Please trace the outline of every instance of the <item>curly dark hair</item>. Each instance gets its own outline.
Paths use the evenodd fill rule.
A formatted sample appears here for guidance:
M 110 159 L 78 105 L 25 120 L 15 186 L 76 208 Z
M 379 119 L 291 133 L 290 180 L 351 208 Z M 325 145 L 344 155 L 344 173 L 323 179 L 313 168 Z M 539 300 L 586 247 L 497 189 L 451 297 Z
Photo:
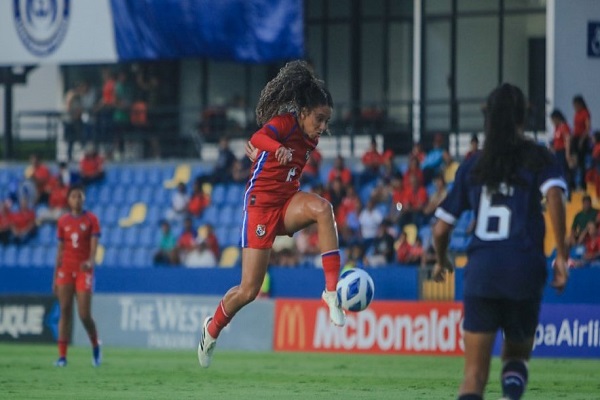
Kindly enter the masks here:
M 328 90 L 324 87 L 324 83 L 315 76 L 310 66 L 304 61 L 297 60 L 288 63 L 282 67 L 276 77 L 269 81 L 263 89 L 260 96 L 256 109 L 256 120 L 258 125 L 261 126 L 275 116 L 284 112 L 299 112 L 304 108 L 311 110 L 317 107 L 325 105 L 333 107 L 333 101 L 331 95 Z
M 506 83 L 492 91 L 487 100 L 485 122 L 485 141 L 481 155 L 475 165 L 472 173 L 476 182 L 485 186 L 491 191 L 497 191 L 501 183 L 505 183 L 509 185 L 523 185 L 526 183 L 519 177 L 519 169 L 523 167 L 535 173 L 538 172 L 550 162 L 552 157 L 548 151 L 522 135 L 521 131 L 524 127 L 526 103 L 523 93 L 518 87 Z

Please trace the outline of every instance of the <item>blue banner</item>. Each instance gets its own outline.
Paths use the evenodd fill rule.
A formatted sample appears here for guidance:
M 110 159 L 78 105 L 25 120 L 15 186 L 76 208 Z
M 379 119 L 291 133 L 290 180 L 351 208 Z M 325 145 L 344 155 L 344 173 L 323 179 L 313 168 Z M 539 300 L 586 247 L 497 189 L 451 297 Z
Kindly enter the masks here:
M 112 12 L 114 23 L 117 53 L 120 60 L 154 59 L 196 57 L 247 62 L 268 62 L 303 57 L 303 13 L 301 0 L 111 0 Z

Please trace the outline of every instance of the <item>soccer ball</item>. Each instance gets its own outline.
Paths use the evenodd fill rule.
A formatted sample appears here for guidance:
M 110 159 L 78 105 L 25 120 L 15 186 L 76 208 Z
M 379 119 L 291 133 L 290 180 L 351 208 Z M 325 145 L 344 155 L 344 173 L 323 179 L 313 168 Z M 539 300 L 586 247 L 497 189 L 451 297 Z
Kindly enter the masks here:
M 362 269 L 352 268 L 342 273 L 337 284 L 337 298 L 342 308 L 348 311 L 356 312 L 361 311 L 367 308 L 373 299 L 374 295 L 374 284 L 372 279 L 368 273 Z

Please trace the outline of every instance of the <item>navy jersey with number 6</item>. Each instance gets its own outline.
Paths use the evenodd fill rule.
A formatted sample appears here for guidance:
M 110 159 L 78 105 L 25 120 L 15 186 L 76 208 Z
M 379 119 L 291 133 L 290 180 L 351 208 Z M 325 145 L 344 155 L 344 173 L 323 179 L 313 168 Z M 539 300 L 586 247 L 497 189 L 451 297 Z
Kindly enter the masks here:
M 520 184 L 511 186 L 503 185 L 493 194 L 473 179 L 472 172 L 479 158 L 478 154 L 464 161 L 458 170 L 452 190 L 438 208 L 435 215 L 444 222 L 453 225 L 464 211 L 473 209 L 475 217 L 475 226 L 472 239 L 467 250 L 468 259 L 464 277 L 464 295 L 493 298 L 524 299 L 541 298 L 547 275 L 544 248 L 545 227 L 541 203 L 543 197 L 551 187 L 557 187 L 567 190 L 560 168 L 554 161 L 535 173 L 524 168 L 519 169 Z

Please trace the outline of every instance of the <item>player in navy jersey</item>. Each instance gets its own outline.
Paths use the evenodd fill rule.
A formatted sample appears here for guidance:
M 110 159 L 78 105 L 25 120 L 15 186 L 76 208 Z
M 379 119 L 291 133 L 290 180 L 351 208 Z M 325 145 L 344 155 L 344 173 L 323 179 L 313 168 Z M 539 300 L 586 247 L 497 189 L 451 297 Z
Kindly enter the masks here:
M 72 185 L 68 192 L 68 204 L 70 211 L 59 219 L 57 225 L 58 247 L 53 284 L 53 291 L 58 298 L 61 310 L 58 328 L 58 339 L 59 359 L 55 362 L 56 366 L 63 367 L 67 365 L 67 348 L 72 325 L 73 305 L 73 299 L 76 298 L 79 317 L 88 334 L 93 350 L 92 362 L 94 366 L 99 366 L 101 362 L 101 353 L 96 326 L 91 314 L 91 302 L 94 278 L 94 263 L 100 230 L 98 219 L 94 214 L 83 209 L 83 205 L 85 197 L 82 187 Z
M 277 235 L 290 235 L 314 223 L 317 225 L 325 282 L 322 298 L 329 308 L 331 322 L 342 327 L 345 323 L 345 315 L 338 302 L 336 290 L 340 266 L 340 255 L 336 225 L 331 204 L 318 195 L 300 191 L 299 179 L 310 154 L 317 146 L 319 137 L 326 131 L 332 113 L 333 101 L 329 92 L 316 77 L 305 62 L 295 61 L 286 64 L 262 91 L 256 110 L 257 122 L 261 128 L 252 135 L 247 153 L 252 162 L 251 175 L 244 194 L 244 211 L 241 233 L 242 259 L 242 275 L 240 284 L 230 289 L 219 304 L 213 316 L 205 319 L 198 348 L 198 356 L 201 367 L 208 367 L 219 335 L 238 311 L 257 297 L 266 273 L 273 243 Z
M 468 259 L 464 276 L 464 332 L 465 354 L 464 378 L 459 390 L 459 400 L 481 400 L 488 379 L 492 350 L 498 328 L 503 331 L 504 339 L 502 354 L 503 366 L 501 380 L 504 398 L 520 399 L 525 389 L 528 377 L 527 361 L 530 357 L 539 316 L 542 295 L 547 276 L 544 246 L 545 227 L 541 203 L 545 196 L 556 243 L 557 253 L 551 285 L 559 291 L 563 290 L 567 281 L 567 251 L 565 243 L 565 210 L 564 199 L 567 188 L 559 166 L 547 150 L 524 137 L 525 99 L 521 90 L 509 84 L 504 84 L 492 92 L 487 99 L 485 122 L 485 141 L 483 151 L 463 162 L 457 172 L 453 188 L 436 211 L 438 220 L 433 230 L 436 258 L 433 274 L 434 280 L 443 281 L 447 272 L 454 270 L 447 254 L 449 239 L 453 225 L 465 210 L 474 210 L 476 220 L 473 237 L 467 251 Z

